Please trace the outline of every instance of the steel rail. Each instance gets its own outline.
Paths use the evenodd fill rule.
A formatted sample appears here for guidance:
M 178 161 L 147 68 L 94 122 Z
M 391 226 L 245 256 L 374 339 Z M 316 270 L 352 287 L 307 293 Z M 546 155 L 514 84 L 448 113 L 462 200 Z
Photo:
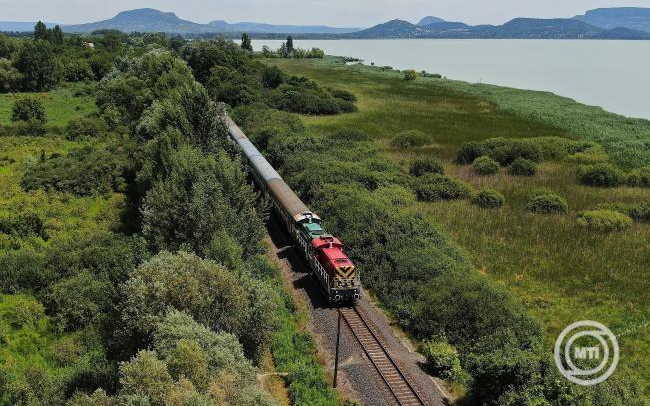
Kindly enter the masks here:
M 400 406 L 427 406 L 395 361 L 356 307 L 342 308 L 341 313 L 350 329 L 375 368 L 380 375 L 395 399 Z M 355 317 L 359 322 L 355 323 Z

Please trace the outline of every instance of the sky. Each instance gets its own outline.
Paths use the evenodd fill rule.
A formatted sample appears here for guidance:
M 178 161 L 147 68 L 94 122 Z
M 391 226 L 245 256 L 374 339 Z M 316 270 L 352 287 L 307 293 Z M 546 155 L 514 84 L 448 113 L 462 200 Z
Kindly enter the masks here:
M 120 11 L 148 7 L 174 12 L 181 18 L 201 23 L 206 23 L 213 20 L 225 20 L 229 22 L 248 21 L 282 24 L 299 24 L 304 25 L 321 24 L 343 27 L 367 27 L 396 18 L 416 22 L 423 16 L 432 15 L 451 21 L 461 21 L 471 24 L 501 24 L 515 17 L 549 18 L 554 17 L 571 17 L 592 8 L 605 7 L 650 7 L 650 0 L 357 0 L 123 0 L 0 0 L 0 21 L 34 21 L 39 19 L 50 22 L 63 23 L 82 23 L 111 18 Z

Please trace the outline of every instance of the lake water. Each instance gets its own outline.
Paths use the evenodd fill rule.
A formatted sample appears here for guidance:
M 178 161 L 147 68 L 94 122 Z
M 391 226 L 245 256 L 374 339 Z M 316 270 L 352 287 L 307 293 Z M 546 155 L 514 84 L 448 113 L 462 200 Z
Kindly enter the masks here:
M 367 65 L 373 62 L 378 66 L 388 65 L 400 70 L 407 69 L 425 70 L 431 73 L 439 73 L 451 79 L 488 83 L 524 89 L 543 90 L 569 97 L 586 104 L 600 106 L 609 111 L 632 117 L 650 118 L 650 41 L 534 40 L 469 40 L 406 39 L 402 40 L 293 40 L 296 47 L 304 48 L 319 47 L 330 55 L 353 56 L 364 60 Z M 281 40 L 253 40 L 253 47 L 257 51 L 266 45 L 273 49 L 279 48 Z

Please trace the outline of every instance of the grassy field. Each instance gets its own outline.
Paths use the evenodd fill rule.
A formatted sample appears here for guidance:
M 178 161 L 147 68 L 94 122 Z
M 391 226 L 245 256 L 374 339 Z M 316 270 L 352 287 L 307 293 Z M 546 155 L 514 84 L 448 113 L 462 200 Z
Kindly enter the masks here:
M 359 113 L 327 117 L 303 117 L 311 132 L 326 134 L 347 127 L 366 131 L 406 170 L 413 159 L 428 156 L 442 157 L 447 173 L 478 187 L 492 187 L 505 195 L 507 204 L 500 210 L 481 210 L 467 201 L 416 203 L 404 209 L 416 213 L 421 213 L 438 225 L 470 253 L 476 266 L 488 277 L 504 285 L 524 302 L 529 312 L 542 322 L 549 334 L 549 352 L 556 335 L 571 322 L 586 319 L 601 321 L 619 335 L 622 351 L 621 364 L 638 376 L 650 399 L 650 279 L 647 274 L 650 261 L 650 224 L 636 223 L 626 232 L 604 235 L 587 231 L 576 224 L 577 212 L 608 202 L 637 203 L 650 200 L 650 190 L 634 188 L 599 189 L 578 185 L 575 175 L 577 164 L 569 162 L 545 162 L 535 178 L 520 178 L 507 175 L 504 170 L 493 176 L 479 177 L 469 167 L 451 163 L 462 142 L 496 137 L 513 137 L 558 136 L 602 142 L 613 160 L 635 167 L 646 160 L 644 148 L 650 138 L 650 122 L 617 116 L 548 93 L 525 91 L 430 78 L 419 78 L 413 82 L 404 82 L 400 73 L 359 66 L 345 66 L 329 58 L 322 61 L 273 59 L 265 62 L 278 66 L 289 73 L 306 76 L 326 85 L 351 90 L 358 98 Z M 529 192 L 540 187 L 552 189 L 569 201 L 569 214 L 551 216 L 527 213 L 524 208 Z M 433 136 L 432 146 L 401 151 L 390 147 L 389 140 L 401 130 L 419 130 Z
M 50 128 L 54 126 L 65 126 L 71 118 L 83 117 L 97 111 L 97 107 L 92 97 L 83 94 L 87 85 L 77 84 L 65 84 L 50 92 L 40 93 L 0 94 L 0 125 L 6 125 L 11 123 L 11 115 L 13 105 L 16 99 L 23 97 L 36 97 L 41 99 L 46 110 L 47 120 L 47 124 Z
M 26 167 L 39 159 L 42 154 L 49 156 L 55 153 L 64 154 L 89 142 L 68 142 L 62 136 L 49 132 L 44 137 L 18 136 L 0 136 L 0 220 L 34 212 L 43 223 L 43 229 L 49 238 L 77 230 L 107 228 L 119 220 L 117 216 L 124 197 L 117 194 L 105 197 L 79 197 L 71 194 L 47 193 L 43 191 L 26 192 L 19 186 Z M 80 355 L 92 347 L 92 343 L 80 344 L 79 333 L 61 333 L 45 314 L 43 306 L 33 297 L 27 294 L 15 295 L 0 295 L 0 373 L 10 381 L 22 371 L 41 369 L 52 379 L 68 375 L 74 370 L 73 366 L 88 360 Z M 69 87 L 39 95 L 44 101 L 48 120 L 47 128 L 64 127 L 69 120 L 84 116 L 96 110 L 94 102 L 86 97 L 74 97 L 73 88 Z M 0 233 L 0 254 L 22 247 L 32 248 L 36 252 L 49 242 L 33 236 L 21 237 Z M 9 124 L 13 99 L 12 95 L 0 95 L 0 125 Z M 5 400 L 0 394 L 0 404 Z

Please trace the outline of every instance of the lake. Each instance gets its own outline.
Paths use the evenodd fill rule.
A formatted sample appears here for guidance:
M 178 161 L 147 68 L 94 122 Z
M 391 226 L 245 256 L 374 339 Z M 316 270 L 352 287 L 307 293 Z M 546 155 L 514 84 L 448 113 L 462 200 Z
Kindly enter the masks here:
M 293 40 L 296 47 L 305 48 L 318 47 L 330 55 L 352 56 L 363 59 L 366 64 L 373 62 L 378 66 L 388 65 L 400 70 L 407 69 L 424 70 L 431 73 L 439 73 L 451 79 L 500 85 L 524 89 L 543 90 L 569 97 L 586 104 L 600 106 L 609 111 L 632 117 L 650 118 L 650 41 L 542 40 L 452 40 L 430 39 L 400 39 L 396 40 Z M 264 44 L 273 49 L 279 48 L 282 40 L 253 40 L 253 47 L 258 52 Z

